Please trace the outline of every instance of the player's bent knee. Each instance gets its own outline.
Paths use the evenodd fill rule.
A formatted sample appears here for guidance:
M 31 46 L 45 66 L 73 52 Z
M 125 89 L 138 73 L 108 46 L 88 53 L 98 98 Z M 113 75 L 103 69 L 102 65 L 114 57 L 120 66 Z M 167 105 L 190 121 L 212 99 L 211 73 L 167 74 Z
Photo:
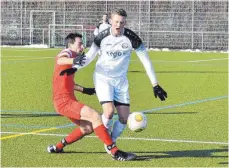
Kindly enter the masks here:
M 120 117 L 119 119 L 120 123 L 125 124 L 127 124 L 127 119 L 129 118 L 124 118 Z
M 80 123 L 80 128 L 84 135 L 87 135 L 92 133 L 93 131 L 92 123 L 89 121 L 81 120 Z
M 114 109 L 113 105 L 111 104 L 104 104 L 103 106 L 103 110 L 105 117 L 111 119 L 113 117 Z
M 88 135 L 92 133 L 93 133 L 93 129 L 92 126 L 88 125 L 80 128 L 82 132 L 86 135 Z

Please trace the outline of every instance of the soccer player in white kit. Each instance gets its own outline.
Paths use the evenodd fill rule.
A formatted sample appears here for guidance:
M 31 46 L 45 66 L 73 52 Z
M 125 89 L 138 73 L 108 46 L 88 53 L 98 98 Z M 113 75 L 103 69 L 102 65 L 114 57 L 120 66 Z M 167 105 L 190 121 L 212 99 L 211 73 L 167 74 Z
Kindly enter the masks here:
M 102 18 L 102 21 L 100 22 L 99 23 L 96 27 L 94 31 L 94 35 L 96 36 L 100 33 L 98 32 L 101 32 L 106 29 L 110 27 L 111 27 L 111 26 L 108 21 L 108 14 L 104 14 Z
M 143 44 L 141 39 L 134 32 L 129 29 L 125 28 L 127 13 L 122 9 L 117 9 L 112 12 L 110 21 L 111 27 L 101 32 L 96 36 L 92 45 L 88 52 L 86 54 L 86 60 L 83 66 L 84 67 L 88 65 L 95 58 L 98 51 L 101 50 L 101 55 L 99 56 L 96 64 L 93 78 L 97 96 L 101 104 L 103 109 L 102 120 L 104 125 L 109 131 L 111 133 L 113 142 L 116 142 L 117 139 L 125 129 L 130 110 L 129 108 L 130 104 L 129 90 L 129 86 L 127 77 L 127 73 L 130 60 L 131 53 L 133 48 L 135 50 L 137 55 L 142 63 L 151 82 L 153 89 L 155 97 L 159 97 L 162 102 L 167 98 L 167 93 L 162 89 L 158 83 L 151 61 L 149 57 L 146 49 Z M 115 108 L 116 108 L 119 118 L 115 122 L 113 126 L 113 130 L 111 130 L 113 124 L 111 123 Z M 79 69 L 83 67 L 80 67 L 78 66 L 74 67 Z

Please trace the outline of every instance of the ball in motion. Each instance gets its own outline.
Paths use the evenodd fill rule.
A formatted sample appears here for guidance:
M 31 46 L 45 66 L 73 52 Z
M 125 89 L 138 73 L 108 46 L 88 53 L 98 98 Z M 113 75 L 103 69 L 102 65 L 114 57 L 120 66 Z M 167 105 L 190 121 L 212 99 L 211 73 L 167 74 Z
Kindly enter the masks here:
M 127 124 L 128 124 L 129 129 L 135 132 L 139 132 L 145 129 L 147 125 L 147 118 L 145 114 L 141 112 L 134 112 L 130 114 L 128 118 Z

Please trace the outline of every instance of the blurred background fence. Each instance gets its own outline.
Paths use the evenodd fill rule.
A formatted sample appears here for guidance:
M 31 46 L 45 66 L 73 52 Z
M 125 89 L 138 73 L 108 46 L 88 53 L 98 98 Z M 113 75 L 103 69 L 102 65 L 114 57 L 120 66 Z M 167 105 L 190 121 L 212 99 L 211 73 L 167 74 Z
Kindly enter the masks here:
M 55 47 L 64 46 L 64 37 L 70 32 L 79 32 L 83 33 L 85 46 L 89 47 L 93 40 L 93 32 L 95 27 L 101 19 L 104 13 L 109 13 L 115 8 L 122 8 L 126 10 L 128 15 L 127 22 L 127 27 L 135 31 L 142 39 L 147 48 L 191 49 L 210 50 L 229 50 L 228 23 L 228 1 L 221 0 L 211 1 L 198 0 L 190 1 L 157 1 L 153 0 L 125 1 L 82 1 L 64 0 L 60 1 L 46 0 L 1 0 L 1 45 L 20 45 L 43 44 Z

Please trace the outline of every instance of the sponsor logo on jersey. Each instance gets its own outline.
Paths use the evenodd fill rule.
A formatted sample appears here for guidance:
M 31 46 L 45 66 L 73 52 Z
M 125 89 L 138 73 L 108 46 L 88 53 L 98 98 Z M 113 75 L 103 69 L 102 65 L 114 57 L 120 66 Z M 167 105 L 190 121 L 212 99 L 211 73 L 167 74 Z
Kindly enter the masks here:
M 128 48 L 128 44 L 127 43 L 123 43 L 122 46 L 123 50 L 124 49 Z
M 107 52 L 108 55 L 114 58 L 119 57 L 123 55 L 123 53 L 119 51 L 116 51 L 112 52 Z

